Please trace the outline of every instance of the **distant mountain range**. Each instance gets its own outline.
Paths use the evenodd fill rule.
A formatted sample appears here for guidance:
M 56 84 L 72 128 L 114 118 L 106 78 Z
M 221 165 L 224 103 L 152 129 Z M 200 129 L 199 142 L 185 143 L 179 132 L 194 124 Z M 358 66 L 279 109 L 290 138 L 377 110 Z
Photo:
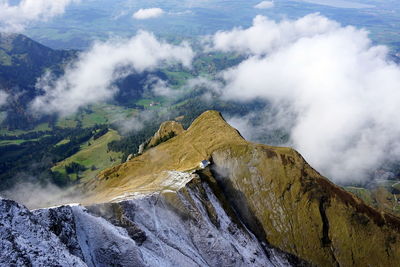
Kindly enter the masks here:
M 54 50 L 43 45 L 21 34 L 4 34 L 0 34 L 0 78 L 4 86 L 8 85 L 13 87 L 18 86 L 23 88 L 26 87 L 32 87 L 35 85 L 36 79 L 42 75 L 45 70 L 50 70 L 56 72 L 61 72 L 63 64 L 72 58 L 76 53 L 76 51 L 70 50 Z
M 55 75 L 62 73 L 64 64 L 75 56 L 77 51 L 54 50 L 42 45 L 23 35 L 19 34 L 0 34 L 0 89 L 8 93 L 9 97 L 9 105 L 6 105 L 7 114 L 6 118 L 2 123 L 3 127 L 10 129 L 26 129 L 32 127 L 36 122 L 32 115 L 28 113 L 26 109 L 28 104 L 39 93 L 35 88 L 36 80 L 43 75 L 46 70 L 52 71 Z

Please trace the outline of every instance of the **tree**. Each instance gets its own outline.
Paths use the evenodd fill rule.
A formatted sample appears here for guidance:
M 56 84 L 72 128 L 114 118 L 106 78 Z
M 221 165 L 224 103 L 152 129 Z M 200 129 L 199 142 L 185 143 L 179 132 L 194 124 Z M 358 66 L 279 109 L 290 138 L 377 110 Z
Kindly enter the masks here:
M 72 174 L 74 173 L 78 175 L 81 172 L 86 170 L 87 168 L 84 166 L 80 164 L 75 162 L 71 162 L 71 163 L 65 166 L 65 170 L 67 174 Z

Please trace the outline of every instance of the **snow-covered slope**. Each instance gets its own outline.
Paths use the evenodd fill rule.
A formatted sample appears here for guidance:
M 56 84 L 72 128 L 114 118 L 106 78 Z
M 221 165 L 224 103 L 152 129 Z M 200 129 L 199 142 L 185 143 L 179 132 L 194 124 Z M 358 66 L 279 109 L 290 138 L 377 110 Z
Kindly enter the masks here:
M 80 258 L 73 255 L 56 235 L 44 227 L 38 217 L 23 206 L 11 200 L 4 199 L 0 199 L 0 266 L 87 266 Z
M 179 185 L 179 189 L 143 195 L 113 203 L 101 204 L 85 207 L 79 205 L 58 207 L 31 211 L 11 200 L 0 199 L 0 266 L 191 266 L 290 266 L 291 257 L 261 244 L 240 222 L 234 213 L 223 207 L 223 200 L 219 199 L 207 183 L 196 174 L 178 173 L 170 173 L 180 180 L 188 183 Z

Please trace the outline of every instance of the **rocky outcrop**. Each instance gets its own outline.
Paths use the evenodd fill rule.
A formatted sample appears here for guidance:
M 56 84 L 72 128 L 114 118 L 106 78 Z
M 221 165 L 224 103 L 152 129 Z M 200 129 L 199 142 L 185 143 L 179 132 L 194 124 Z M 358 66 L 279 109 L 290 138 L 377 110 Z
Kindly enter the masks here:
M 70 253 L 63 242 L 55 235 L 40 224 L 39 218 L 23 206 L 13 201 L 5 199 L 0 199 L 0 266 L 86 266 L 84 262 L 78 257 Z
M 147 150 L 167 141 L 172 138 L 184 132 L 184 130 L 183 126 L 179 122 L 173 121 L 166 121 L 161 124 L 158 130 L 154 135 L 153 137 L 140 144 L 137 155 L 141 155 L 142 154 Z M 131 159 L 127 160 L 128 161 Z
M 151 139 L 148 144 L 147 146 L 149 147 L 153 147 L 161 143 L 165 140 L 167 140 L 184 132 L 184 130 L 183 126 L 179 122 L 173 121 L 167 121 L 161 124 L 159 129 Z

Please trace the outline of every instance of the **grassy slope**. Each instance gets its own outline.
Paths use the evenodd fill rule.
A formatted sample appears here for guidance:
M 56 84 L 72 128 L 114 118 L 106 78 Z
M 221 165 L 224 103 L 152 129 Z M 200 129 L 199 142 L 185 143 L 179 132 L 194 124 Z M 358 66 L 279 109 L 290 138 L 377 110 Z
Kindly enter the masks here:
M 104 124 L 111 123 L 121 118 L 125 118 L 131 114 L 136 112 L 136 110 L 118 106 L 117 105 L 107 104 L 102 103 L 100 104 L 92 105 L 87 108 L 88 111 L 81 111 L 78 113 L 61 119 L 57 122 L 57 126 L 62 127 L 76 127 L 78 121 L 82 122 L 82 127 L 90 127 L 96 124 Z
M 95 202 L 106 202 L 125 193 L 134 192 L 152 192 L 165 189 L 163 185 L 164 177 L 163 173 L 168 170 L 189 171 L 197 168 L 201 160 L 208 159 L 212 151 L 224 145 L 229 140 L 230 142 L 241 143 L 245 142 L 238 132 L 223 121 L 218 113 L 214 111 L 208 111 L 194 121 L 188 130 L 177 136 L 147 151 L 142 155 L 132 159 L 128 162 L 105 171 L 100 174 L 100 179 L 91 181 L 86 186 L 88 191 L 92 192 L 93 196 L 86 200 L 90 203 Z M 117 177 L 124 177 L 120 179 Z
M 10 131 L 4 128 L 0 128 L 0 135 L 18 135 L 33 132 L 45 131 L 50 130 L 52 129 L 48 126 L 48 123 L 43 123 L 38 125 L 33 129 L 31 130 L 16 130 Z
M 65 169 L 64 167 L 72 162 L 76 162 L 85 166 L 87 170 L 81 173 L 80 177 L 84 177 L 84 181 L 90 179 L 94 177 L 102 170 L 113 166 L 120 163 L 122 153 L 110 152 L 107 151 L 107 144 L 112 141 L 121 139 L 119 135 L 115 130 L 109 130 L 109 132 L 104 135 L 96 140 L 91 139 L 89 142 L 92 144 L 89 147 L 88 143 L 83 144 L 80 151 L 72 156 L 60 162 L 54 167 L 52 169 L 53 171 L 57 171 L 65 173 Z M 98 169 L 92 170 L 91 168 L 94 165 Z M 71 179 L 75 179 L 75 175 L 71 175 Z M 110 160 L 112 157 L 113 161 Z

